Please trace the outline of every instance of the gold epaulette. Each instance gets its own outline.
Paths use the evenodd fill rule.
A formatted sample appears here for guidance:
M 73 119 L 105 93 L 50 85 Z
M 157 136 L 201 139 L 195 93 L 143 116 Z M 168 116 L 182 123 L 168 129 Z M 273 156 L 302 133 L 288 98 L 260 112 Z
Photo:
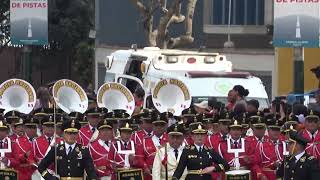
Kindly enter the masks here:
M 46 170 L 42 172 L 41 175 L 43 177 L 45 177 L 48 173 L 48 171 Z

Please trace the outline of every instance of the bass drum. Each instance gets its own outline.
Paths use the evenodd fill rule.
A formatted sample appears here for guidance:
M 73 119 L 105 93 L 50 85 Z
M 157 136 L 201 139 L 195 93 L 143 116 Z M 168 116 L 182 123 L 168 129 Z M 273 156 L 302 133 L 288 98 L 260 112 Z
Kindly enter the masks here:
M 233 171 L 229 171 L 225 172 L 225 180 L 251 180 L 251 174 L 250 170 L 231 170 Z

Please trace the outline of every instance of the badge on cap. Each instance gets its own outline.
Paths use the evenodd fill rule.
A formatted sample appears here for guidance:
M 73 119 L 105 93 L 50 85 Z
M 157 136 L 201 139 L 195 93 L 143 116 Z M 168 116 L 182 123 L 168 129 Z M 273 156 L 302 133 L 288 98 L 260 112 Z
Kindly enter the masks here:
M 75 127 L 75 123 L 73 119 L 72 121 L 71 126 L 73 129 Z

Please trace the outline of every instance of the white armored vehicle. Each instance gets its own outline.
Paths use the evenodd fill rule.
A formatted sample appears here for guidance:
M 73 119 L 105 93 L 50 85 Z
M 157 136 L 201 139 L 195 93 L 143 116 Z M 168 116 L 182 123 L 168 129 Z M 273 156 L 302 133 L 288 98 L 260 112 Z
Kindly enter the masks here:
M 148 47 L 141 49 L 117 50 L 107 57 L 105 62 L 106 70 L 105 82 L 118 82 L 126 86 L 132 91 L 139 85 L 145 90 L 147 96 L 151 94 L 151 91 L 154 87 L 156 83 L 162 79 L 173 78 L 183 81 L 188 87 L 194 102 L 208 99 L 210 97 L 214 97 L 221 102 L 226 103 L 228 91 L 233 88 L 234 85 L 240 84 L 249 90 L 248 100 L 253 98 L 258 100 L 260 104 L 260 108 L 265 108 L 269 105 L 268 97 L 262 82 L 258 77 L 255 77 L 246 72 L 232 72 L 232 63 L 226 59 L 226 56 L 216 53 L 212 53 L 191 51 L 160 49 L 155 47 Z

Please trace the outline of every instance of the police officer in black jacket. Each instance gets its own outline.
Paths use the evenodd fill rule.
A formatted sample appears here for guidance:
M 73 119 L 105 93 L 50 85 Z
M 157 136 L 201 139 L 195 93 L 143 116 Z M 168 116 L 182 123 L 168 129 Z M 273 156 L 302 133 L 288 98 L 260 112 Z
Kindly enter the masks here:
M 228 163 L 217 153 L 212 149 L 207 148 L 204 144 L 207 132 L 205 129 L 203 129 L 201 124 L 199 124 L 197 129 L 192 131 L 192 137 L 194 141 L 193 145 L 186 146 L 181 155 L 179 163 L 173 175 L 172 180 L 178 180 L 182 175 L 185 168 L 187 166 L 188 173 L 185 180 L 212 180 L 211 173 L 214 172 L 225 171 L 229 169 Z
M 38 169 L 43 178 L 47 180 L 54 180 L 58 178 L 50 173 L 47 169 L 51 164 L 54 164 L 55 160 L 55 149 L 57 150 L 56 156 L 57 160 L 57 173 L 60 177 L 60 180 L 64 180 L 68 179 L 73 180 L 79 180 L 83 179 L 84 175 L 84 169 L 87 175 L 87 180 L 96 180 L 97 176 L 95 170 L 92 159 L 89 152 L 88 148 L 77 143 L 76 142 L 78 135 L 79 130 L 81 126 L 78 120 L 68 120 L 63 123 L 62 127 L 64 131 L 64 141 L 60 142 L 54 149 L 52 146 L 50 151 L 40 163 Z
M 277 171 L 277 176 L 279 179 L 288 180 L 319 180 L 320 176 L 320 170 L 318 160 L 314 157 L 306 153 L 305 151 L 306 145 L 307 147 L 308 140 L 302 137 L 300 133 L 299 133 L 294 130 L 290 130 L 289 133 L 289 139 L 287 140 L 289 152 L 290 152 L 290 156 L 286 157 Z

